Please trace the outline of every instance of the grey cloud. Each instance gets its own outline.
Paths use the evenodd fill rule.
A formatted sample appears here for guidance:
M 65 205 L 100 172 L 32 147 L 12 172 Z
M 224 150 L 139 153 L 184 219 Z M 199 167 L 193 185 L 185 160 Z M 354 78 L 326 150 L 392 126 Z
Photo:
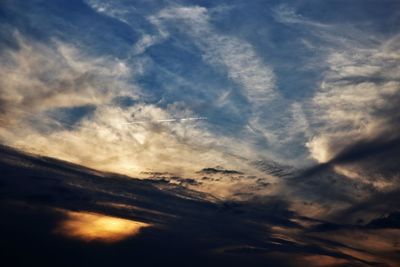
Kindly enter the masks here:
M 224 174 L 228 175 L 237 174 L 243 174 L 242 172 L 234 170 L 228 170 L 221 167 L 217 167 L 213 168 L 204 168 L 197 173 L 206 174 Z

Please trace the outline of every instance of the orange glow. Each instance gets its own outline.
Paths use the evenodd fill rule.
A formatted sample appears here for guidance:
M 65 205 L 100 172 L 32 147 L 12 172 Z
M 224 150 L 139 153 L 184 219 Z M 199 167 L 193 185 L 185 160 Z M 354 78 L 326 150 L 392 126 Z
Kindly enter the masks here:
M 66 211 L 67 219 L 61 223 L 56 232 L 66 236 L 86 241 L 97 241 L 111 243 L 120 241 L 124 239 L 138 234 L 142 228 L 150 226 L 149 224 L 120 218 L 108 216 L 96 213 L 84 212 L 76 212 Z

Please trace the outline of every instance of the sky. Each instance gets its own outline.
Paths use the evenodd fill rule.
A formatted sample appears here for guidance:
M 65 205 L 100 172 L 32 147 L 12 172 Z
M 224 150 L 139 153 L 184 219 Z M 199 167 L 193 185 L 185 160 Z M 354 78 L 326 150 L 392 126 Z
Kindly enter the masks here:
M 145 179 L 164 180 L 226 200 L 243 200 L 279 196 L 287 202 L 291 209 L 300 214 L 333 221 L 344 220 L 349 223 L 366 222 L 395 212 L 399 187 L 400 161 L 400 2 L 395 0 L 258 1 L 112 0 L 33 0 L 25 1 L 1 0 L 0 8 L 0 143 L 28 152 L 56 158 L 100 170 Z

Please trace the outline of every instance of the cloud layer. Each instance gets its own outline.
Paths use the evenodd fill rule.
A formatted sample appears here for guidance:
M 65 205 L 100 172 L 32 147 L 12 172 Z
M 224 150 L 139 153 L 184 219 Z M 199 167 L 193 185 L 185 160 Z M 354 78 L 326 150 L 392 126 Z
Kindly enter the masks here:
M 0 136 L 2 143 L 38 153 L 109 171 L 146 177 L 143 173 L 166 173 L 170 182 L 179 183 L 186 181 L 187 186 L 210 192 L 220 197 L 252 197 L 260 195 L 280 194 L 289 199 L 303 200 L 304 205 L 292 204 L 293 208 L 323 214 L 333 214 L 367 198 L 372 194 L 397 190 L 398 179 L 399 125 L 398 109 L 399 91 L 399 36 L 396 30 L 381 32 L 366 26 L 363 15 L 352 21 L 344 9 L 346 28 L 339 19 L 322 19 L 317 12 L 306 12 L 308 5 L 270 5 L 263 9 L 256 4 L 196 5 L 177 2 L 130 4 L 119 1 L 92 1 L 74 3 L 80 7 L 70 23 L 52 5 L 48 7 L 55 15 L 47 18 L 35 4 L 30 5 L 33 15 L 24 17 L 28 23 L 13 20 L 2 26 L 2 34 L 9 39 L 1 44 L 0 95 Z M 88 23 L 96 22 L 116 30 L 101 35 L 96 27 L 87 35 L 78 30 Z M 236 170 L 242 175 L 204 175 L 198 171 L 206 168 Z M 21 6 L 7 3 L 5 12 L 21 14 Z M 177 118 L 207 117 L 207 120 L 178 121 Z M 234 17 L 245 17 L 245 22 L 235 21 Z M 32 30 L 25 24 L 36 25 Z M 325 195 L 329 195 L 328 200 L 322 201 Z

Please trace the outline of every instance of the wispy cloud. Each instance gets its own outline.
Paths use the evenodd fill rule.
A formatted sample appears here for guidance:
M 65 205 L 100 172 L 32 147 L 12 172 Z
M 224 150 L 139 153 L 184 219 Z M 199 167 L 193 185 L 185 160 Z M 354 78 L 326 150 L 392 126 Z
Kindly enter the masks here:
M 178 7 L 163 9 L 156 15 L 149 17 L 150 21 L 159 28 L 162 33 L 173 31 L 181 32 L 189 36 L 191 41 L 195 43 L 197 47 L 201 49 L 204 62 L 214 67 L 216 71 L 223 74 L 238 87 L 241 94 L 246 97 L 248 103 L 242 103 L 249 107 L 250 113 L 245 115 L 248 116 L 247 123 L 242 129 L 250 129 L 250 138 L 254 138 L 254 143 L 261 139 L 267 149 L 262 152 L 272 158 L 284 158 L 288 156 L 281 153 L 284 146 L 299 140 L 304 133 L 307 124 L 305 116 L 298 122 L 302 112 L 296 112 L 302 109 L 300 104 L 292 104 L 280 94 L 276 84 L 277 77 L 271 64 L 262 59 L 250 42 L 231 35 L 225 35 L 214 28 L 211 22 L 211 12 L 204 7 L 194 6 L 190 7 Z M 292 106 L 293 110 L 287 108 L 288 104 Z M 228 101 L 224 96 L 223 101 Z
M 228 77 L 240 85 L 244 93 L 253 104 L 258 106 L 274 99 L 277 94 L 274 89 L 275 85 L 275 76 L 271 67 L 267 65 L 263 62 L 249 43 L 236 37 L 221 34 L 216 31 L 209 22 L 209 17 L 207 9 L 202 7 L 180 7 L 164 9 L 155 16 L 150 17 L 150 20 L 159 27 L 163 33 L 167 23 L 176 22 L 172 27 L 177 27 L 193 38 L 193 40 L 204 52 L 204 60 L 217 67 L 223 67 L 227 72 Z
M 192 121 L 205 120 L 208 118 L 204 117 L 189 117 L 185 118 L 176 118 L 160 119 L 152 121 L 132 121 L 124 123 L 125 124 L 137 124 L 152 123 L 156 123 L 173 122 L 181 122 Z
M 391 139 L 397 128 L 398 122 L 395 107 L 400 91 L 400 84 L 396 76 L 400 73 L 400 63 L 395 55 L 400 51 L 393 45 L 393 39 L 390 39 L 373 48 L 355 48 L 351 50 L 333 52 L 326 58 L 329 68 L 321 85 L 321 90 L 313 97 L 313 120 L 322 126 L 315 129 L 318 134 L 309 144 L 313 156 L 320 161 L 328 161 L 348 145 L 360 140 L 371 139 L 378 135 L 385 139 Z
M 319 162 L 337 161 L 352 149 L 353 157 L 357 146 L 358 153 L 362 154 L 360 148 L 367 149 L 368 144 L 374 147 L 378 146 L 376 139 L 382 145 L 387 142 L 393 142 L 398 139 L 398 118 L 396 110 L 400 87 L 398 76 L 400 72 L 399 49 L 396 44 L 399 39 L 399 35 L 383 36 L 364 32 L 353 25 L 346 25 L 345 29 L 339 20 L 336 24 L 322 23 L 301 15 L 295 9 L 285 5 L 281 5 L 274 9 L 274 17 L 278 22 L 283 23 L 291 27 L 297 27 L 314 43 L 313 48 L 316 52 L 319 68 L 323 70 L 319 87 L 310 101 L 306 101 L 301 104 L 310 129 L 306 130 L 310 139 L 307 143 L 311 156 Z M 345 170 L 343 166 L 337 168 L 343 174 L 364 179 L 370 180 L 382 175 L 369 173 L 369 179 L 365 178 L 366 172 L 360 173 L 360 168 L 347 166 Z M 312 59 L 311 63 L 315 67 L 316 62 Z M 367 165 L 361 168 L 371 170 Z M 376 182 L 377 187 L 381 182 Z
M 172 104 L 165 109 L 148 104 L 138 103 L 133 106 L 124 108 L 115 105 L 114 99 L 120 96 L 130 97 L 136 102 L 141 94 L 139 87 L 127 81 L 135 74 L 123 61 L 86 55 L 75 46 L 54 40 L 53 44 L 45 44 L 32 40 L 28 40 L 17 34 L 19 49 L 3 51 L 2 57 L 6 63 L 0 68 L 2 100 L 2 126 L 0 133 L 4 143 L 22 148 L 26 150 L 56 157 L 100 169 L 135 175 L 144 170 L 151 170 L 157 166 L 157 170 L 166 171 L 173 171 L 177 173 L 194 172 L 217 161 L 222 165 L 227 163 L 222 151 L 218 151 L 218 144 L 212 134 L 194 124 L 156 125 L 152 124 L 130 125 L 134 121 L 166 122 L 171 121 L 204 121 L 205 117 L 196 117 L 189 109 Z M 49 113 L 60 108 L 76 108 L 88 104 L 93 105 L 96 109 L 90 116 L 82 118 L 79 122 L 72 125 Z
M 50 44 L 44 44 L 26 39 L 16 31 L 14 35 L 19 46 L 17 50 L 10 49 L 2 51 L 1 58 L 4 63 L 0 69 L 2 95 L 0 100 L 3 104 L 3 112 L 7 118 L 12 118 L 24 112 L 37 113 L 50 109 L 65 107 L 71 107 L 90 104 L 100 104 L 108 101 L 115 97 L 115 92 L 134 98 L 138 97 L 138 91 L 126 81 L 132 73 L 130 69 L 123 61 L 104 58 L 92 58 L 83 54 L 73 46 L 57 41 Z
M 261 159 L 304 165 L 310 164 L 309 156 L 319 162 L 335 161 L 335 169 L 345 177 L 359 181 L 364 174 L 358 171 L 361 166 L 343 162 L 367 143 L 377 146 L 376 139 L 391 141 L 398 137 L 393 133 L 398 121 L 395 114 L 398 91 L 398 37 L 387 38 L 383 41 L 351 28 L 340 35 L 340 26 L 314 21 L 285 6 L 275 8 L 274 19 L 288 27 L 302 27 L 315 52 L 308 62 L 320 70 L 321 83 L 310 96 L 294 100 L 286 98 L 278 86 L 280 77 L 271 62 L 245 37 L 224 32 L 214 24 L 214 10 L 198 6 L 163 5 L 146 11 L 140 20 L 135 20 L 138 10 L 132 6 L 120 11 L 121 5 L 107 2 L 88 1 L 93 10 L 104 16 L 121 22 L 140 33 L 122 59 L 105 54 L 88 53 L 83 46 L 53 39 L 49 42 L 38 41 L 16 34 L 18 49 L 3 49 L 2 58 L 5 63 L 0 69 L 2 87 L 1 106 L 2 139 L 9 144 L 105 170 L 120 172 L 134 175 L 143 171 L 163 171 L 181 173 L 195 172 L 203 168 L 217 165 L 257 173 L 249 162 Z M 89 105 L 92 111 L 71 123 L 58 116 L 59 110 L 65 108 L 73 109 Z M 374 180 L 366 184 L 382 188 L 393 184 L 390 179 L 380 179 L 378 167 L 374 171 Z M 195 72 L 207 68 L 205 76 L 211 75 L 210 81 L 202 83 L 202 76 L 197 77 Z M 184 71 L 192 67 L 192 58 L 199 67 L 190 73 Z M 269 176 L 265 183 L 274 183 L 276 177 Z M 289 192 L 282 182 L 277 182 L 283 191 Z M 128 99 L 124 105 L 117 101 L 124 97 Z M 373 43 L 363 44 L 369 38 L 375 39 Z M 165 123 L 190 121 L 197 123 Z M 247 183 L 257 187 L 255 180 Z

